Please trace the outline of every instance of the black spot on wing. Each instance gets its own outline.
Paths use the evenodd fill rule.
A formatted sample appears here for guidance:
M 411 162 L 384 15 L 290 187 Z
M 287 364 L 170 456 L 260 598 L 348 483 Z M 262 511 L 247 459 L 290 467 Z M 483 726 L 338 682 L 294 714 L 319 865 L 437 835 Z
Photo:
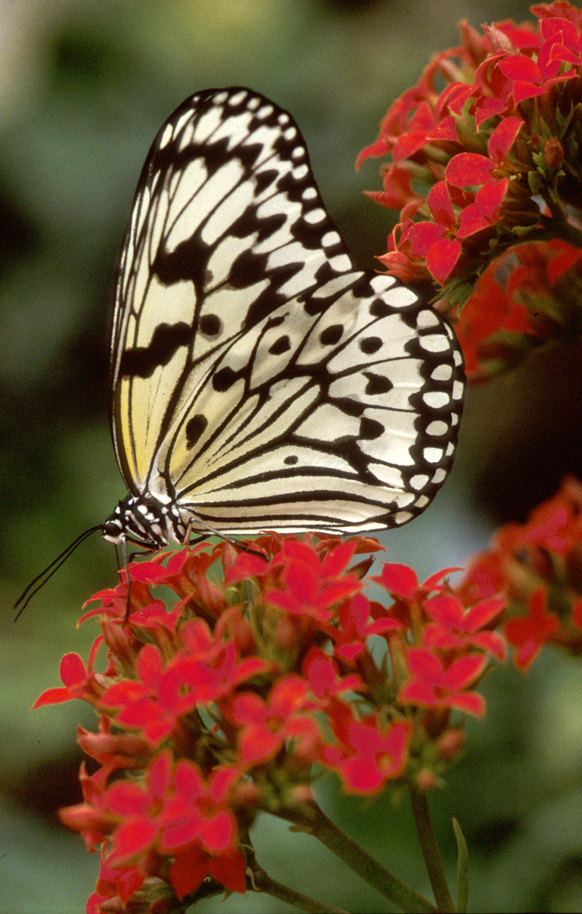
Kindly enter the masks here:
M 275 214 L 267 217 L 258 218 L 256 208 L 251 205 L 247 207 L 243 213 L 235 219 L 230 227 L 229 232 L 235 237 L 240 239 L 253 238 L 256 236 L 256 243 L 260 242 L 274 234 L 284 225 L 286 218 L 284 214 L 279 215 Z
M 365 390 L 365 394 L 373 396 L 387 393 L 395 386 L 390 379 L 383 375 L 379 375 L 370 371 L 366 371 L 362 373 L 367 380 L 367 384 Z
M 158 248 L 151 266 L 152 272 L 164 286 L 168 287 L 181 281 L 188 280 L 192 281 L 197 288 L 202 288 L 204 282 L 207 278 L 207 269 L 209 252 L 196 233 L 192 236 L 177 244 L 172 252 L 166 251 L 163 245 Z
M 280 355 L 290 350 L 291 348 L 291 342 L 289 336 L 285 335 L 276 340 L 271 346 L 268 350 L 270 354 L 275 355 Z
M 367 440 L 372 440 L 381 436 L 385 430 L 383 424 L 373 419 L 367 417 L 363 417 L 360 422 L 360 429 L 359 438 Z
M 376 337 L 367 337 L 359 341 L 359 347 L 362 353 L 366 355 L 372 355 L 379 351 L 383 344 L 382 338 Z
M 188 449 L 191 449 L 196 444 L 208 425 L 208 419 L 202 414 L 197 414 L 188 421 L 185 427 L 186 436 Z
M 341 324 L 336 324 L 328 327 L 322 331 L 319 338 L 322 345 L 336 345 L 342 337 L 345 328 Z
M 337 270 L 334 269 L 329 261 L 325 260 L 318 269 L 315 275 L 318 285 L 323 285 L 337 277 Z
M 231 265 L 228 277 L 228 283 L 234 288 L 239 289 L 243 289 L 256 283 L 260 277 L 265 277 L 267 270 L 268 254 L 257 255 L 250 250 L 244 250 L 236 258 Z
M 181 150 L 177 150 L 175 145 L 169 145 L 156 156 L 153 163 L 155 168 L 166 169 L 170 168 L 180 171 L 187 168 L 188 164 L 195 160 L 203 160 L 210 177 L 216 173 L 223 165 L 234 157 L 240 160 L 246 173 L 251 173 L 258 158 L 263 153 L 263 147 L 259 144 L 238 145 L 235 157 L 229 149 L 229 139 L 224 137 L 219 140 L 214 140 L 204 144 L 198 143 L 192 143 Z
M 199 323 L 199 329 L 200 333 L 208 337 L 215 337 L 219 335 L 222 329 L 222 322 L 218 315 L 209 313 L 201 316 Z
M 268 274 L 269 284 L 248 307 L 246 317 L 242 326 L 245 331 L 267 317 L 279 307 L 288 301 L 288 296 L 281 293 L 278 289 L 304 268 L 302 263 L 291 263 L 274 270 L 270 270 Z M 265 277 L 257 273 L 254 277 L 254 282 L 260 282 Z M 253 274 L 250 270 L 248 275 L 250 280 Z
M 371 316 L 376 318 L 380 318 L 388 316 L 393 313 L 394 309 L 385 302 L 380 299 L 375 299 L 370 307 L 369 312 Z
M 240 375 L 231 368 L 232 367 L 227 366 L 215 372 L 212 378 L 212 385 L 215 391 L 220 392 L 224 392 L 234 385 Z
M 275 169 L 265 170 L 267 169 L 254 173 L 253 178 L 256 185 L 256 196 L 262 195 L 269 187 L 278 180 L 280 172 Z
M 366 407 L 366 405 L 349 398 L 337 398 L 333 400 L 333 405 L 340 409 L 343 413 L 352 417 L 357 417 L 361 416 Z
M 256 255 L 252 250 L 245 250 L 234 261 L 231 266 L 227 282 L 235 289 L 245 289 L 261 282 L 268 277 L 268 284 L 249 306 L 243 326 L 246 330 L 266 317 L 288 299 L 279 292 L 279 288 L 304 268 L 301 262 L 289 263 L 273 269 L 268 267 L 269 254 Z
M 119 374 L 123 376 L 136 376 L 144 378 L 150 377 L 156 369 L 169 363 L 179 348 L 189 345 L 193 334 L 192 328 L 183 321 L 172 325 L 164 323 L 159 324 L 156 328 L 148 346 L 128 348 L 124 353 L 121 360 Z

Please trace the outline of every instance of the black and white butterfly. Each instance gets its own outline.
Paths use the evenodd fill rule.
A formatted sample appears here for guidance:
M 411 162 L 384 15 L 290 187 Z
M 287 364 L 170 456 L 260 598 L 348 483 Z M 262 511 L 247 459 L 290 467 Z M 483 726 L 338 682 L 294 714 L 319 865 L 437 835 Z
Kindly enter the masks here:
M 111 425 L 118 463 L 129 493 L 105 523 L 81 535 L 40 577 L 48 578 L 86 536 L 98 529 L 113 543 L 135 542 L 155 548 L 188 540 L 191 533 L 253 534 L 262 530 L 356 533 L 403 525 L 427 507 L 451 468 L 464 392 L 463 357 L 448 323 L 393 277 L 355 270 L 347 250 L 319 195 L 301 133 L 291 116 L 266 98 L 245 88 L 203 91 L 186 100 L 160 129 L 143 168 L 123 244 L 117 280 L 110 371 Z
M 158 547 L 210 529 L 229 534 L 248 534 L 266 529 L 292 532 L 314 530 L 354 533 L 402 525 L 426 508 L 451 468 L 464 390 L 461 351 L 447 322 L 392 277 L 355 270 L 347 250 L 319 195 L 301 133 L 291 116 L 263 96 L 244 88 L 203 91 L 186 100 L 165 123 L 154 141 L 140 178 L 119 265 L 111 354 L 111 424 L 117 459 L 129 493 L 101 529 L 106 539 L 119 542 L 126 538 Z

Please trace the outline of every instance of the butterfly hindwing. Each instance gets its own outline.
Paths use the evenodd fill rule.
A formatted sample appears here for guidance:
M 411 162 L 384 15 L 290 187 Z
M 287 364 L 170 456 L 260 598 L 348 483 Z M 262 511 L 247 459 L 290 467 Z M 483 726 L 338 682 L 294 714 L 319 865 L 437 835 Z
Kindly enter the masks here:
M 292 117 L 261 96 L 244 89 L 203 92 L 184 103 L 160 130 L 144 167 L 125 239 L 118 280 L 112 351 L 112 425 L 119 464 L 131 494 L 163 504 L 174 502 L 185 521 L 197 518 L 223 532 L 247 533 L 267 528 L 287 530 L 326 529 L 342 531 L 376 529 L 405 522 L 427 506 L 451 466 L 463 394 L 462 357 L 452 331 L 438 315 L 393 278 L 357 272 L 315 186 L 304 142 Z

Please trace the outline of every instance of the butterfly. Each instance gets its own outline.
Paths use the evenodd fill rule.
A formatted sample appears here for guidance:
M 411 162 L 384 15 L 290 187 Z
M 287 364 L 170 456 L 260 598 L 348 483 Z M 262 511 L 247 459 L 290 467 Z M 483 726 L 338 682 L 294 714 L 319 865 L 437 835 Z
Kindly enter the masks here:
M 117 544 L 131 541 L 155 548 L 189 540 L 191 533 L 250 534 L 262 531 L 356 533 L 403 525 L 427 507 L 451 468 L 464 393 L 463 358 L 454 333 L 441 316 L 393 277 L 355 269 L 343 240 L 325 208 L 313 176 L 305 143 L 291 115 L 263 96 L 244 87 L 198 92 L 180 105 L 158 132 L 142 171 L 124 238 L 117 277 L 110 361 L 110 420 L 117 460 L 129 493 L 100 528 L 104 538 Z
M 116 543 L 126 538 L 157 547 L 187 539 L 190 531 L 250 534 L 267 528 L 290 532 L 313 530 L 354 533 L 405 524 L 427 506 L 445 478 L 452 462 L 464 391 L 462 355 L 453 332 L 440 316 L 392 277 L 355 270 L 345 245 L 326 210 L 313 177 L 305 143 L 292 116 L 261 95 L 244 88 L 203 91 L 186 100 L 163 125 L 152 146 L 140 178 L 123 244 L 117 280 L 111 351 L 111 426 L 118 463 L 129 493 L 102 528 L 104 537 Z

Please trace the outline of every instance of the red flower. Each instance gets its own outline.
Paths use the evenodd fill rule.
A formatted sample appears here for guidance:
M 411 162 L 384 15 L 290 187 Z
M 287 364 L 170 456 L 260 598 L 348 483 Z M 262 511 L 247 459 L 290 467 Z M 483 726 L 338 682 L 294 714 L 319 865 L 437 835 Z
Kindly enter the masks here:
M 229 717 L 241 728 L 239 738 L 242 760 L 245 765 L 266 760 L 274 755 L 286 740 L 295 740 L 298 744 L 297 750 L 310 754 L 319 737 L 319 729 L 314 719 L 306 713 L 301 714 L 308 704 L 308 684 L 297 676 L 288 676 L 277 683 L 266 700 L 250 693 L 245 693 L 235 698 L 227 710 Z
M 223 644 L 214 641 L 201 619 L 183 625 L 182 635 L 193 651 L 179 650 L 165 668 L 159 648 L 147 643 L 142 649 L 136 663 L 137 680 L 122 680 L 114 684 L 100 697 L 100 708 L 120 708 L 115 723 L 140 729 L 148 742 L 154 747 L 171 732 L 180 716 L 189 713 L 197 704 L 207 704 L 230 690 L 232 686 L 266 669 L 266 663 L 256 657 L 237 664 L 235 643 Z M 194 640 L 193 631 L 203 636 L 201 642 Z
M 87 773 L 84 761 L 81 765 L 79 778 L 85 802 L 59 810 L 59 816 L 62 822 L 72 829 L 81 833 L 89 851 L 100 845 L 104 838 L 117 823 L 117 819 L 106 806 L 105 796 L 108 774 L 108 770 L 104 768 L 97 771 L 90 777 Z
M 578 655 L 582 650 L 582 641 L 579 630 L 579 602 L 582 598 L 582 586 L 579 572 L 582 537 L 582 484 L 572 477 L 566 477 L 558 493 L 534 509 L 524 524 L 508 523 L 494 534 L 489 551 L 478 554 L 470 565 L 464 580 L 456 590 L 458 596 L 468 602 L 496 595 L 503 591 L 508 595 L 510 618 L 505 620 L 504 630 L 509 642 L 520 648 L 516 656 L 516 663 L 520 669 L 525 670 L 545 643 L 560 645 Z M 540 608 L 547 599 L 553 612 L 546 613 Z
M 33 709 L 46 705 L 78 698 L 94 703 L 98 700 L 102 693 L 104 688 L 92 670 L 94 659 L 102 640 L 100 638 L 94 643 L 87 668 L 77 653 L 69 653 L 63 656 L 60 666 L 60 676 L 65 688 L 55 688 L 49 689 L 42 693 L 33 705 Z
M 481 654 L 469 654 L 461 657 L 447 666 L 432 652 L 423 648 L 410 648 L 407 653 L 407 664 L 412 675 L 403 685 L 399 693 L 399 701 L 427 707 L 457 709 L 479 716 L 485 713 L 485 700 L 475 691 L 464 691 L 480 677 L 488 663 L 487 657 Z
M 577 552 L 582 541 L 582 484 L 573 477 L 566 477 L 558 493 L 534 509 L 530 514 L 525 524 L 508 523 L 494 534 L 490 550 L 476 557 L 476 574 L 472 565 L 469 571 L 472 579 L 481 578 L 481 592 L 485 596 L 506 587 L 513 598 L 520 598 L 525 588 L 528 596 L 533 588 L 530 583 L 540 578 L 553 582 L 556 570 L 559 578 L 567 579 L 569 564 L 575 565 Z M 478 570 L 482 568 L 492 569 L 489 586 L 487 588 L 487 574 Z
M 206 784 L 195 764 L 180 762 L 174 768 L 169 753 L 165 752 L 157 757 L 147 772 L 145 786 L 119 781 L 104 794 L 104 803 L 121 822 L 113 834 L 113 851 L 106 857 L 109 870 L 114 871 L 130 860 L 138 857 L 154 847 L 174 858 L 170 871 L 170 880 L 180 897 L 196 889 L 208 873 L 216 877 L 219 871 L 227 881 L 223 883 L 233 890 L 244 891 L 244 861 L 235 847 L 237 835 L 236 819 L 226 805 L 229 792 L 239 772 L 232 769 L 218 769 Z
M 329 696 L 339 695 L 347 691 L 364 689 L 364 684 L 358 675 L 349 675 L 342 678 L 338 673 L 337 664 L 317 647 L 312 647 L 306 657 L 303 664 L 303 671 L 313 693 L 319 700 Z
M 408 720 L 385 725 L 373 713 L 359 720 L 354 717 L 351 707 L 336 700 L 331 707 L 330 721 L 337 744 L 323 747 L 320 757 L 322 762 L 340 775 L 347 792 L 367 794 L 377 792 L 387 780 L 398 778 L 404 769 L 411 735 L 411 727 Z
M 479 280 L 468 302 L 457 315 L 455 329 L 465 357 L 465 367 L 469 381 L 483 380 L 515 365 L 536 347 L 551 339 L 571 339 L 582 288 L 582 251 L 560 240 L 519 245 L 490 265 Z
M 150 748 L 147 742 L 139 737 L 132 734 L 122 733 L 111 734 L 111 724 L 109 718 L 101 713 L 99 721 L 99 733 L 93 733 L 80 726 L 77 730 L 77 741 L 79 745 L 87 755 L 99 762 L 107 773 L 120 769 L 143 768 L 149 757 Z
M 539 5 L 531 9 L 540 17 L 537 25 L 516 26 L 509 20 L 485 28 L 482 36 L 465 23 L 461 24 L 461 45 L 440 53 L 425 69 L 417 85 L 403 94 L 391 107 L 381 125 L 377 140 L 359 155 L 357 165 L 370 156 L 391 156 L 391 162 L 382 169 L 384 191 L 369 194 L 379 203 L 400 209 L 400 221 L 389 237 L 388 252 L 378 258 L 384 266 L 405 282 L 432 279 L 447 306 L 465 303 L 484 267 L 533 232 L 547 239 L 578 236 L 581 211 L 579 170 L 582 97 L 582 41 L 579 11 L 565 3 L 560 7 Z M 563 225 L 566 212 L 571 225 Z
M 524 672 L 531 665 L 540 652 L 543 646 L 557 630 L 560 624 L 556 614 L 547 611 L 546 590 L 540 587 L 531 594 L 528 603 L 529 612 L 528 616 L 509 619 L 504 625 L 504 631 L 509 643 L 517 648 L 514 657 L 514 662 L 517 668 Z
M 102 848 L 100 872 L 96 887 L 96 891 L 88 900 L 85 914 L 98 914 L 107 909 L 100 906 L 111 899 L 119 899 L 122 909 L 126 903 L 144 883 L 144 876 L 136 866 L 119 867 L 111 867 L 105 852 Z
M 381 634 L 389 630 L 401 628 L 401 622 L 391 617 L 379 603 L 371 606 L 370 602 L 362 593 L 358 593 L 341 605 L 338 610 L 338 628 L 329 627 L 328 631 L 334 643 L 334 654 L 339 658 L 352 661 L 366 650 L 366 639 L 376 634 Z M 375 615 L 371 619 L 372 610 Z
M 420 585 L 415 571 L 408 566 L 394 563 L 383 563 L 381 575 L 372 577 L 373 581 L 385 588 L 391 596 L 409 602 L 418 598 L 422 598 L 438 588 L 442 579 L 460 569 L 456 567 L 447 568 L 432 575 L 421 585 Z
M 354 544 L 349 542 L 343 543 L 330 551 L 321 561 L 315 550 L 301 542 L 287 541 L 280 554 L 274 558 L 272 562 L 285 561 L 282 578 L 285 590 L 269 590 L 264 596 L 264 600 L 288 612 L 307 615 L 321 622 L 327 621 L 331 615 L 330 611 L 332 607 L 359 590 L 361 585 L 357 577 L 345 573 L 348 564 L 354 553 Z
M 468 567 L 463 581 L 455 588 L 455 592 L 461 599 L 464 605 L 470 605 L 480 600 L 498 595 L 505 590 L 507 582 L 505 575 L 504 559 L 497 553 L 482 552 L 473 557 Z
M 460 741 L 449 736 L 446 714 L 428 723 L 424 712 L 409 705 L 423 703 L 405 693 L 418 671 L 406 665 L 414 644 L 432 638 L 446 661 L 436 660 L 441 677 L 432 676 L 429 707 L 475 709 L 467 689 L 479 672 L 462 666 L 462 660 L 473 664 L 474 649 L 501 653 L 494 633 L 483 628 L 491 625 L 498 601 L 485 601 L 466 612 L 443 580 L 452 569 L 439 572 L 420 585 L 414 570 L 386 562 L 377 580 L 395 603 L 387 607 L 368 600 L 361 590 L 372 556 L 350 566 L 354 553 L 372 550 L 378 545 L 361 536 L 342 544 L 336 537 L 266 535 L 258 538 L 256 552 L 239 559 L 230 542 L 203 552 L 182 550 L 159 561 L 147 562 L 134 591 L 132 579 L 130 612 L 126 619 L 127 588 L 103 593 L 99 619 L 102 635 L 96 640 L 87 670 L 77 655 L 67 655 L 62 665 L 63 688 L 44 693 L 38 705 L 80 696 L 101 711 L 98 734 L 79 728 L 78 741 L 101 766 L 92 777 L 81 771 L 85 802 L 61 811 L 62 821 L 81 833 L 90 850 L 102 845 L 102 874 L 89 904 L 91 910 L 151 909 L 167 914 L 176 898 L 195 892 L 208 874 L 231 891 L 245 891 L 247 881 L 238 825 L 247 829 L 260 809 L 272 809 L 275 795 L 298 815 L 312 808 L 312 766 L 317 761 L 338 772 L 347 791 L 371 794 L 406 773 L 409 743 L 441 765 L 454 756 Z M 178 598 L 167 611 L 153 594 L 158 585 L 171 588 Z M 92 672 L 96 653 L 103 640 L 107 646 L 106 674 Z M 222 564 L 226 581 L 206 577 L 217 560 Z M 434 783 L 436 774 L 426 765 L 423 783 Z M 389 651 L 375 651 L 379 635 Z
M 246 865 L 243 855 L 237 850 L 226 852 L 218 856 L 210 855 L 195 844 L 179 852 L 170 868 L 170 880 L 179 898 L 182 898 L 200 886 L 207 875 L 213 878 L 231 892 L 244 893 L 246 888 Z
M 434 185 L 427 197 L 428 205 L 435 222 L 414 222 L 408 220 L 397 243 L 394 231 L 389 244 L 389 254 L 378 258 L 390 271 L 392 264 L 392 252 L 401 254 L 405 251 L 411 260 L 418 262 L 426 261 L 428 272 L 444 283 L 458 262 L 462 251 L 460 242 L 456 240 L 457 221 L 450 194 L 450 187 L 444 180 Z
M 446 230 L 437 226 L 430 228 L 428 237 L 422 234 L 422 229 L 415 231 L 422 223 L 416 224 L 409 217 L 395 226 L 388 238 L 388 253 L 378 257 L 379 261 L 385 266 L 390 273 L 398 278 L 404 283 L 420 282 L 432 278 L 425 261 L 427 252 L 433 242 L 437 244 L 444 238 Z
M 209 852 L 213 853 L 233 849 L 236 843 L 237 831 L 236 820 L 227 803 L 233 784 L 240 776 L 240 772 L 233 768 L 217 768 L 206 783 L 196 765 L 184 760 L 176 765 L 174 777 L 174 794 L 165 804 L 159 821 L 164 827 L 160 845 L 166 850 L 173 850 L 190 845 L 194 840 Z
M 504 661 L 506 657 L 506 646 L 501 636 L 493 631 L 483 631 L 483 627 L 492 625 L 499 617 L 506 606 L 506 601 L 500 598 L 488 598 L 466 610 L 460 599 L 448 592 L 426 599 L 424 603 L 425 609 L 434 621 L 427 626 L 424 632 L 422 646 L 427 649 L 437 648 L 441 651 L 463 648 L 478 648 Z
M 576 480 L 567 479 L 558 494 L 535 508 L 530 514 L 526 524 L 522 525 L 512 523 L 505 525 L 496 535 L 495 540 L 498 550 L 506 552 L 515 552 L 519 549 L 534 552 L 539 546 L 556 553 L 564 554 L 574 545 L 579 542 L 582 532 L 579 511 L 582 506 L 582 486 Z
M 462 310 L 455 328 L 465 359 L 465 370 L 469 381 L 477 381 L 498 373 L 518 361 L 522 354 L 519 349 L 515 358 L 511 359 L 512 353 L 507 339 L 509 334 L 515 334 L 516 350 L 520 341 L 519 337 L 528 334 L 531 330 L 525 307 L 517 302 L 509 299 L 503 287 L 495 277 L 500 265 L 496 263 L 490 265 L 475 286 L 475 290 Z
M 117 817 L 120 824 L 114 834 L 114 849 L 108 859 L 111 866 L 128 862 L 151 847 L 161 839 L 163 825 L 160 819 L 167 798 L 172 788 L 172 764 L 170 754 L 165 752 L 156 757 L 146 774 L 144 785 L 122 781 L 115 782 L 104 794 L 104 805 Z

